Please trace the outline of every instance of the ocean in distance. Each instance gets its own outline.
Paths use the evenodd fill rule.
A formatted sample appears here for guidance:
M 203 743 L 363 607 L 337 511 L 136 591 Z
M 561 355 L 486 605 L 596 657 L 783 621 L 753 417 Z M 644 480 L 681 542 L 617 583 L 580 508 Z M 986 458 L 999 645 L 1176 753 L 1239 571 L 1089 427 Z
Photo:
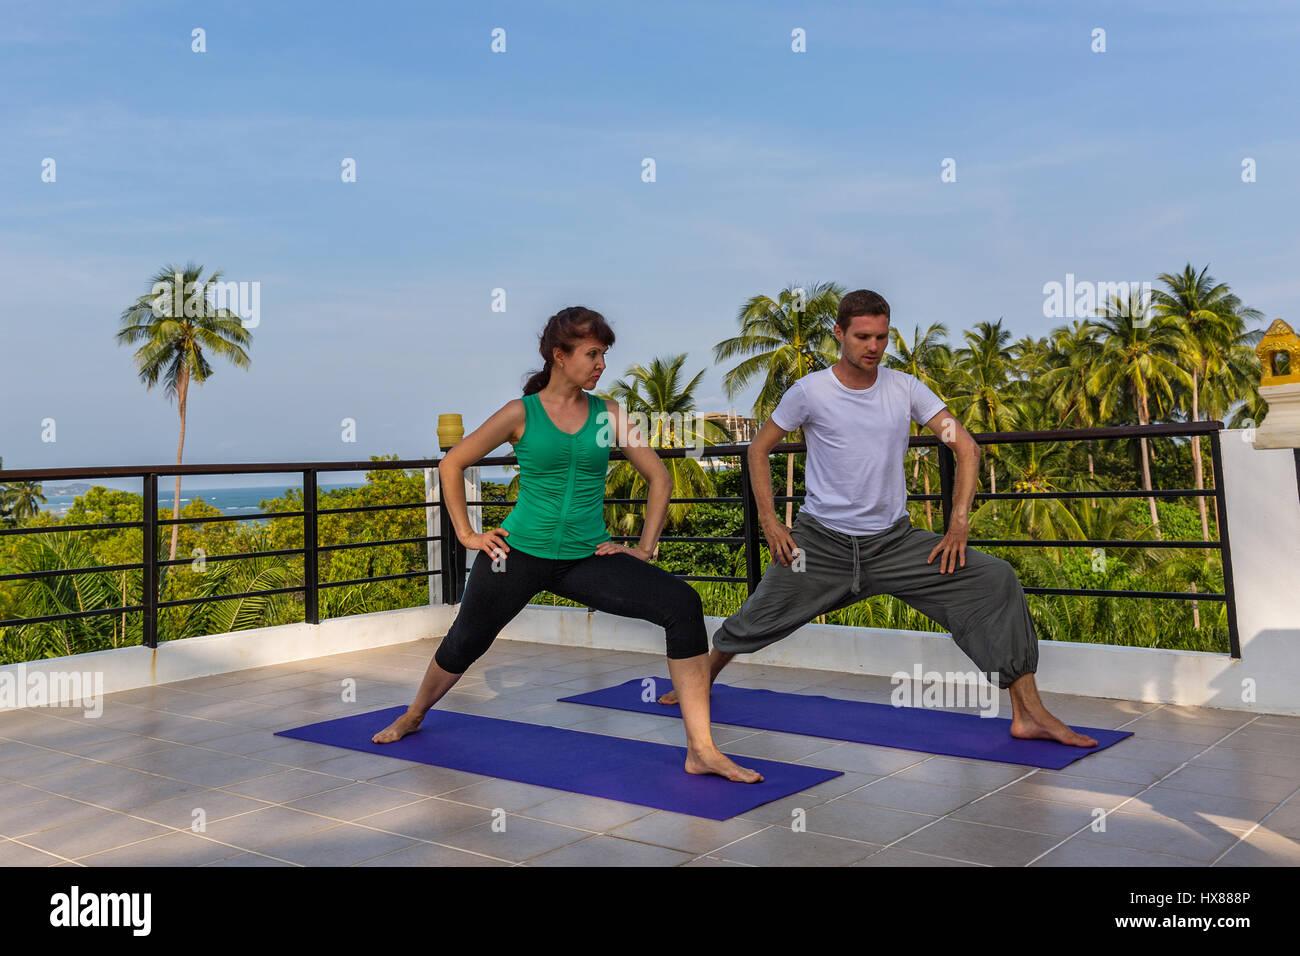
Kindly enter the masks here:
M 261 501 L 282 497 L 289 488 L 301 488 L 300 484 L 291 483 L 227 488 L 188 488 L 182 483 L 180 505 L 182 509 L 194 499 L 200 499 L 225 515 L 254 514 L 263 510 Z M 81 481 L 67 486 L 43 485 L 42 490 L 47 500 L 40 509 L 57 517 L 65 516 L 77 497 L 84 495 L 87 487 L 97 484 L 112 488 L 123 488 L 117 482 L 112 485 L 91 481 Z M 171 508 L 174 492 L 174 478 L 159 478 L 159 507 Z M 321 492 L 341 488 L 355 488 L 364 486 L 364 482 L 321 484 L 317 486 Z M 493 481 L 510 481 L 509 476 L 493 473 L 482 476 Z M 134 483 L 124 488 L 139 495 L 139 483 Z

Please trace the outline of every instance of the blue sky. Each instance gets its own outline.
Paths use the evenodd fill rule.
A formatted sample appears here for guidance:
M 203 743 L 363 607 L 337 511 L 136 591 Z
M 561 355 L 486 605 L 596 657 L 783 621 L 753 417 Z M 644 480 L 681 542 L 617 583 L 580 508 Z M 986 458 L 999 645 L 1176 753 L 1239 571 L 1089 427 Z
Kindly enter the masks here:
M 883 293 L 901 330 L 944 320 L 955 338 L 979 320 L 1003 318 L 1016 337 L 1060 324 L 1043 316 L 1044 282 L 1148 280 L 1189 263 L 1209 271 L 1269 317 L 1300 318 L 1298 71 L 1300 20 L 1294 5 L 1269 3 L 384 3 L 3 3 L 0 16 L 0 275 L 6 295 L 0 362 L 0 453 L 9 469 L 174 462 L 177 408 L 138 380 L 129 349 L 113 343 L 120 315 L 164 264 L 192 261 L 262 287 L 249 371 L 219 363 L 211 380 L 190 392 L 185 461 L 357 460 L 434 454 L 437 414 L 460 411 L 470 429 L 520 391 L 545 317 L 569 304 L 601 310 L 617 332 L 602 389 L 632 364 L 687 351 L 689 370 L 709 369 L 698 393 L 703 410 L 749 409 L 756 388 L 729 400 L 710 349 L 736 331 L 736 310 L 749 295 L 826 280 Z M 340 182 L 342 158 L 357 160 L 357 183 Z M 190 52 L 193 28 L 206 30 L 207 53 Z M 956 159 L 957 182 L 940 182 L 941 161 Z M 1257 182 L 1241 182 L 1242 158 L 1257 161 Z M 507 312 L 491 311 L 492 289 L 506 289 Z M 41 182 L 43 158 L 56 159 L 57 181 Z M 655 158 L 657 181 L 641 181 L 642 158 Z M 791 52 L 792 29 L 805 30 L 807 53 Z M 506 53 L 490 52 L 495 27 L 506 30 Z M 356 420 L 356 443 L 342 441 L 342 419 Z M 1090 51 L 1096 27 L 1106 30 L 1106 53 Z M 57 441 L 41 441 L 43 419 L 55 420 Z

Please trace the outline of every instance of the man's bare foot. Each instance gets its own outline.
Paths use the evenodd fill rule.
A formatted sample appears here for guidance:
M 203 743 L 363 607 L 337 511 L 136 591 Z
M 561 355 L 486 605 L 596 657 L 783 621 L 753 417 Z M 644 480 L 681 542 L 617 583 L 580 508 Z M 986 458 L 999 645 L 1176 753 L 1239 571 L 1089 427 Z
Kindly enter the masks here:
M 717 774 L 735 782 L 754 783 L 762 782 L 764 778 L 756 771 L 740 767 L 715 748 L 707 753 L 688 750 L 685 768 L 688 773 L 697 774 Z
M 372 743 L 385 743 L 394 742 L 406 735 L 419 729 L 422 719 L 408 714 L 403 714 L 387 727 L 372 736 Z
M 662 705 L 675 705 L 679 703 L 678 695 L 676 689 L 673 689 L 660 696 L 657 702 Z
M 1010 731 L 1012 736 L 1023 739 L 1051 739 L 1067 745 L 1089 748 L 1097 746 L 1097 741 L 1091 737 L 1075 732 L 1060 720 L 1045 712 L 1036 718 L 1032 718 L 1019 714 L 1013 717 Z

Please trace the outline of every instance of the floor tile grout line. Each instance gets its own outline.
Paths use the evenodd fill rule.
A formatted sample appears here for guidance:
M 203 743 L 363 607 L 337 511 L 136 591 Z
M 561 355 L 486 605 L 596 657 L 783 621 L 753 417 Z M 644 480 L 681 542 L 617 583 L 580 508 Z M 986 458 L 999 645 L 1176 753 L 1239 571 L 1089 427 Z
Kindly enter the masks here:
M 706 856 L 718 854 L 723 850 L 731 846 L 774 828 L 776 824 L 765 824 L 761 828 L 750 833 L 741 836 L 705 853 L 700 854 L 691 860 L 685 862 L 693 862 Z M 740 861 L 733 861 L 727 860 L 727 862 L 742 862 Z M 718 858 L 726 860 L 723 856 Z
M 1260 820 L 1255 823 L 1245 832 L 1239 835 L 1237 840 L 1229 847 L 1220 853 L 1209 865 L 1214 866 L 1226 855 L 1247 839 L 1273 815 L 1292 800 L 1300 791 L 1300 787 L 1298 787 L 1280 803 L 1271 810 Z
M 217 822 L 222 822 L 250 814 L 263 811 L 272 807 L 276 807 L 306 814 L 335 822 L 337 824 L 349 824 L 364 826 L 364 828 L 393 835 L 406 837 L 411 839 L 422 840 L 424 839 L 415 837 L 393 831 L 387 831 L 380 828 L 367 825 L 363 825 L 354 820 L 344 820 L 339 818 L 332 817 L 327 814 L 318 813 L 278 802 L 265 800 L 236 792 L 238 791 L 224 789 L 227 787 L 234 786 L 246 781 L 236 781 L 229 784 L 214 786 L 204 786 L 202 790 L 194 791 L 195 795 L 205 792 L 215 791 L 238 797 L 242 799 L 255 800 L 266 805 L 264 806 L 251 808 L 229 816 L 220 818 Z M 180 832 L 191 833 L 194 835 L 203 835 L 194 832 L 191 828 L 178 827 L 171 824 L 164 823 L 145 817 L 139 816 L 126 810 L 114 808 L 72 795 L 61 794 L 38 787 L 31 787 L 34 789 L 44 793 L 48 793 L 55 797 L 71 800 L 80 804 L 102 810 L 109 814 L 118 814 L 138 821 L 157 826 L 163 827 L 174 832 Z M 374 811 L 376 814 L 386 812 L 390 810 L 400 809 L 420 802 L 424 799 L 436 798 L 440 800 L 440 797 L 421 796 L 410 791 L 404 791 L 393 788 L 382 788 L 392 790 L 398 793 L 409 794 L 417 798 L 394 807 L 387 808 L 387 810 Z M 323 791 L 319 791 L 315 794 L 306 794 L 300 797 L 293 798 L 296 799 L 306 799 L 310 797 L 343 789 L 358 783 L 368 783 L 368 780 L 353 779 L 336 787 L 332 787 Z M 97 818 L 91 817 L 83 820 L 70 821 L 54 827 L 48 827 L 43 830 L 29 831 L 21 836 L 30 836 L 37 833 L 41 833 L 56 829 L 63 826 L 71 826 Z M 146 838 L 116 847 L 96 852 L 106 852 L 145 842 L 152 839 L 156 839 L 170 834 L 156 834 L 155 836 Z M 145 809 L 155 804 L 185 797 L 187 794 L 177 794 L 172 796 L 163 798 L 152 803 L 138 807 L 128 808 L 136 810 Z M 6 838 L 13 841 L 37 850 L 41 852 L 50 853 L 50 851 L 42 850 L 38 847 L 22 842 L 21 837 L 15 837 L 6 835 Z M 471 804 L 467 804 L 460 801 L 447 801 L 463 806 L 473 807 L 476 809 L 486 809 L 481 807 L 477 807 Z M 193 783 L 190 781 L 185 781 L 177 780 L 177 782 L 188 783 Z M 245 848 L 239 848 L 244 849 L 248 852 L 258 852 Z M 583 829 L 576 827 L 570 827 L 570 829 Z M 30 784 L 21 784 L 24 786 L 30 786 Z M 375 786 L 383 786 L 376 783 Z M 69 860 L 69 862 L 75 862 L 75 860 Z M 295 839 L 292 836 L 288 839 Z M 257 778 L 247 778 L 250 779 L 259 779 Z M 62 860 L 67 858 L 60 857 Z M 583 832 L 592 832 L 583 830 Z M 474 824 L 477 826 L 482 824 Z M 493 859 L 497 858 L 488 857 Z
M 285 764 L 281 762 L 257 757 L 256 752 L 250 753 L 233 753 L 203 746 L 204 742 L 188 743 L 181 741 L 176 741 L 144 734 L 133 733 L 128 731 L 123 733 L 122 739 L 132 737 L 203 751 L 211 754 L 229 758 L 236 758 L 251 759 L 293 769 L 306 770 L 310 768 L 293 764 Z M 165 777 L 167 776 L 154 771 L 143 770 L 129 765 L 74 752 L 47 746 L 41 743 L 33 743 L 12 738 L 7 738 L 0 735 L 0 741 L 7 740 L 33 747 L 37 747 L 49 753 L 54 753 L 86 760 L 131 771 Z M 370 753 L 366 751 L 358 751 L 351 748 L 338 748 L 348 752 L 326 757 L 319 762 L 336 759 L 356 753 Z M 244 733 L 266 732 L 263 728 L 248 727 L 238 733 L 228 736 L 240 736 Z M 303 743 L 304 741 L 285 737 L 283 743 L 267 749 L 268 751 L 288 743 Z M 150 756 L 150 753 L 126 755 L 130 757 L 138 756 L 143 757 Z M 405 761 L 421 766 L 418 761 Z M 318 773 L 328 773 L 325 771 L 308 771 Z M 62 771 L 49 771 L 50 775 Z M 22 783 L 11 778 L 4 778 L 12 781 Z M 213 740 L 220 740 L 225 738 L 213 738 Z M 109 743 L 114 742 L 110 740 L 101 743 Z M 155 751 L 152 753 L 161 753 L 164 751 Z M 384 756 L 377 754 L 370 754 L 374 756 Z M 33 779 L 39 779 L 42 774 Z M 181 778 L 166 778 L 179 780 Z
M 1139 797 L 1184 768 L 1201 755 L 1207 752 L 1219 743 L 1237 733 L 1258 719 L 1260 715 L 1256 715 L 1253 719 L 1234 729 L 1189 758 L 1157 780 L 1149 784 L 1137 793 L 1126 798 L 1119 804 L 1109 810 L 1104 810 L 1101 819 L 1105 819 L 1112 813 L 1118 812 L 1129 802 Z M 1062 840 L 1024 865 L 1029 866 L 1050 853 L 1058 849 L 1070 840 L 1084 832 L 1092 829 L 1092 822 L 1067 836 Z
M 421 843 L 429 843 L 450 849 L 457 850 L 501 862 L 513 862 L 502 858 L 494 857 L 489 854 L 485 854 L 474 851 L 462 849 L 445 844 L 440 844 L 435 841 L 429 840 L 411 835 L 388 830 L 370 825 L 360 823 L 358 820 L 345 820 L 287 805 L 282 803 L 278 803 L 267 801 L 261 801 L 268 804 L 263 807 L 251 808 L 236 814 L 221 818 L 213 823 L 224 822 L 235 819 L 239 817 L 266 810 L 272 807 L 303 813 L 323 819 L 332 821 L 335 825 L 342 824 L 348 824 L 361 827 L 371 831 L 404 838 L 414 840 Z M 173 832 L 187 833 L 224 845 L 246 852 L 256 853 L 260 855 L 270 856 L 270 854 L 266 854 L 248 847 L 244 847 L 237 844 L 228 844 L 213 837 L 208 836 L 204 833 L 198 833 L 189 828 L 178 827 L 135 815 L 123 810 L 114 810 L 92 802 L 83 800 L 76 801 L 100 809 L 108 810 L 109 813 L 118 813 L 124 816 L 157 826 L 160 826 Z M 171 834 L 166 833 L 162 834 L 158 834 L 115 847 L 107 848 L 95 853 L 105 853 L 123 849 L 143 843 L 147 842 L 154 839 L 158 839 Z M 69 862 L 77 862 L 77 859 L 66 858 L 61 855 L 24 842 L 19 837 L 8 837 L 11 841 L 38 851 L 52 855 L 57 856 L 62 860 Z M 412 794 L 416 799 L 395 807 L 391 807 L 386 810 L 375 811 L 376 814 L 387 812 L 416 804 L 430 798 Z M 243 794 L 239 794 L 233 791 L 227 791 L 220 787 L 212 787 L 207 790 L 215 790 L 246 799 L 260 799 L 258 798 L 250 798 Z M 366 781 L 355 780 L 350 783 L 325 791 L 320 791 L 320 793 L 326 793 L 359 783 Z M 593 836 L 593 831 L 589 831 L 576 827 L 569 827 L 569 829 L 580 830 Z M 59 826 L 71 826 L 84 821 L 73 821 L 67 824 L 62 824 Z M 272 856 L 271 858 L 279 860 L 282 862 L 291 863 L 294 861 L 283 860 Z M 464 828 L 466 830 L 483 824 L 480 823 Z M 171 799 L 176 799 L 176 797 L 170 797 L 158 802 L 164 802 Z M 317 794 L 311 794 L 297 799 L 305 799 L 309 796 L 314 796 Z M 453 835 L 456 833 L 463 832 L 463 830 L 458 830 L 448 835 Z M 474 806 L 473 809 L 491 809 Z M 457 801 L 458 805 L 467 806 L 473 806 L 469 804 L 459 804 Z M 285 841 L 295 839 L 298 837 L 290 837 Z M 88 854 L 81 857 L 92 856 L 97 854 Z M 74 797 L 65 797 L 68 799 L 77 799 Z M 398 792 L 409 793 L 408 791 L 396 791 Z M 327 827 L 323 829 L 331 829 L 334 827 Z M 48 832 L 46 831 L 32 831 L 35 832 Z M 308 834 L 299 834 L 300 837 Z M 553 822 L 551 821 L 539 821 L 542 822 Z M 49 829 L 58 829 L 56 828 L 46 828 Z M 185 795 L 176 795 L 182 797 Z M 96 819 L 92 817 L 87 819 Z
M 1007 787 L 1011 786 L 1038 773 L 1039 768 L 1034 768 L 1027 773 L 992 790 L 949 811 L 941 816 L 894 840 L 884 846 L 885 850 L 891 848 L 896 844 L 927 828 L 943 821 L 959 810 L 963 809 L 999 792 Z M 954 859 L 967 862 L 977 863 L 979 861 L 969 861 L 955 857 L 943 857 L 949 859 Z
M 930 755 L 930 756 L 906 767 L 901 768 L 888 774 L 880 776 L 875 780 L 869 781 L 865 784 L 852 790 L 845 794 L 840 794 L 833 797 L 821 804 L 815 806 L 823 806 L 833 802 L 851 793 L 855 793 L 875 783 L 911 768 L 926 762 L 938 755 Z M 777 824 L 769 823 L 761 829 L 737 838 L 737 840 L 732 841 L 715 850 L 708 851 L 700 856 L 706 856 L 718 852 L 722 849 L 735 843 L 740 842 L 766 830 L 779 826 Z M 867 843 L 879 846 L 871 841 L 855 840 L 855 839 L 834 834 L 829 834 L 821 833 L 818 831 L 811 831 L 823 836 L 828 836 L 834 839 L 839 839 L 857 843 Z M 882 808 L 885 809 L 896 809 L 894 808 Z M 841 771 L 844 772 L 854 772 L 852 771 Z M 784 824 L 779 825 L 784 828 Z M 701 857 L 696 857 L 697 859 Z M 829 749 L 833 748 L 825 748 Z

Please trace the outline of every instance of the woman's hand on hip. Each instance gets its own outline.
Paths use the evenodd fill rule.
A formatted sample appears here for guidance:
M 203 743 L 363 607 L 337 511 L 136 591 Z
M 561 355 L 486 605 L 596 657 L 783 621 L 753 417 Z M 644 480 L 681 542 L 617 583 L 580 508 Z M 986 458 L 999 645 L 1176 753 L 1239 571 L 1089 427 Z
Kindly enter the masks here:
M 510 550 L 504 539 L 509 535 L 508 531 L 501 529 L 493 529 L 483 533 L 473 533 L 465 537 L 461 542 L 466 549 L 483 551 L 493 558 L 503 558 Z
M 618 542 L 606 541 L 598 545 L 595 551 L 596 555 L 626 553 L 647 562 L 652 558 L 652 553 L 640 547 L 630 548 Z

